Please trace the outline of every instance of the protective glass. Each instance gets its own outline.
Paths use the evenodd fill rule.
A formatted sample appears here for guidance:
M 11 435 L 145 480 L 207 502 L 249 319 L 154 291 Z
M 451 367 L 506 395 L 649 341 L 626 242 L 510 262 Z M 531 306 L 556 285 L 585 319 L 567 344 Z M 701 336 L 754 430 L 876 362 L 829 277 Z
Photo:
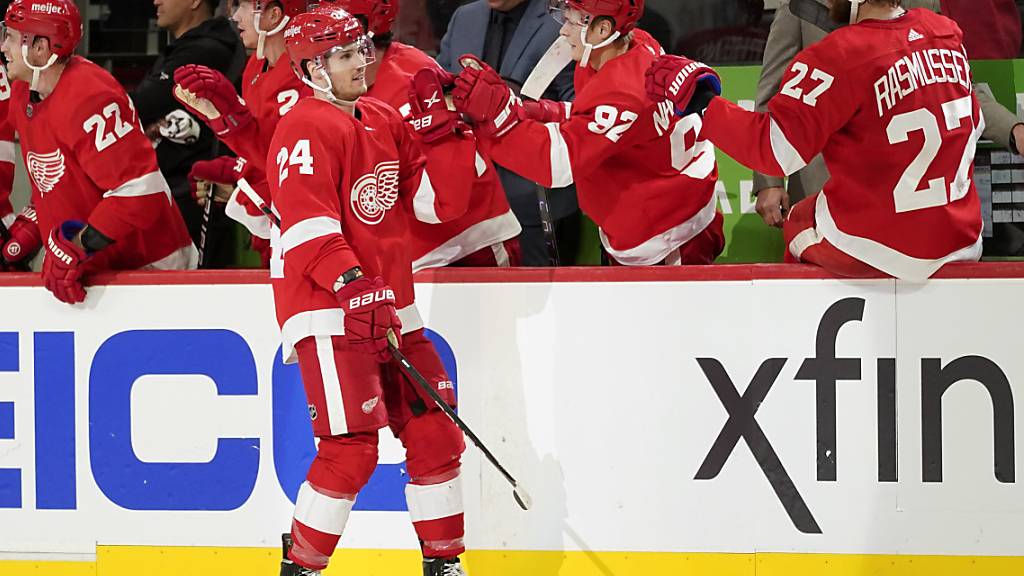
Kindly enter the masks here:
M 333 48 L 321 56 L 319 60 L 330 72 L 345 72 L 364 68 L 377 61 L 373 41 L 367 36 L 363 36 L 357 41 L 347 45 Z
M 592 19 L 590 15 L 577 9 L 570 7 L 566 0 L 549 0 L 549 13 L 559 24 L 563 25 L 567 23 L 577 27 L 584 27 L 589 26 Z

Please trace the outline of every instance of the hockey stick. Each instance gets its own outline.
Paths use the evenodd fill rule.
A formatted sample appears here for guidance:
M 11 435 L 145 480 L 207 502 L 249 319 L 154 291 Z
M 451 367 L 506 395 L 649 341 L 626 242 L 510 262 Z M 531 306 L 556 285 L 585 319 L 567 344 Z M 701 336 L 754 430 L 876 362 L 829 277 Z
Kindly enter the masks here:
M 209 223 L 216 187 L 214 183 L 210 182 L 210 192 L 205 203 L 201 219 L 200 236 L 198 250 L 198 263 L 197 268 L 202 268 L 206 259 L 206 247 L 208 236 Z
M 522 485 L 512 476 L 454 410 L 438 393 L 409 361 L 399 349 L 394 331 L 389 329 L 388 333 L 389 349 L 392 356 L 398 363 L 402 371 L 421 388 L 473 443 L 513 487 L 513 496 L 518 505 L 524 510 L 529 510 L 532 505 L 532 500 Z
M 549 191 L 541 185 L 536 185 L 537 198 L 542 230 L 544 235 L 544 239 L 548 254 L 549 264 L 552 268 L 560 266 L 560 258 L 554 221 L 550 212 L 550 200 Z
M 240 178 L 237 183 L 239 189 L 254 205 L 258 207 L 261 211 L 273 224 L 279 228 L 281 224 L 280 220 L 270 207 L 264 203 L 258 194 L 247 181 L 245 178 Z
M 550 212 L 550 202 L 549 191 L 540 185 L 536 185 L 536 190 L 538 206 L 545 243 L 547 249 L 549 265 L 557 268 L 560 264 L 560 260 L 554 222 Z M 538 83 L 543 83 L 542 93 L 557 74 L 566 64 L 562 64 L 561 68 L 550 74 L 553 65 L 549 64 L 538 75 L 542 80 L 531 75 L 531 79 Z M 545 55 L 544 60 L 556 59 L 565 52 L 565 43 L 556 41 Z M 459 61 L 464 67 L 478 70 L 482 69 L 481 65 L 475 60 L 471 58 L 464 58 Z M 526 91 L 526 86 L 522 89 Z

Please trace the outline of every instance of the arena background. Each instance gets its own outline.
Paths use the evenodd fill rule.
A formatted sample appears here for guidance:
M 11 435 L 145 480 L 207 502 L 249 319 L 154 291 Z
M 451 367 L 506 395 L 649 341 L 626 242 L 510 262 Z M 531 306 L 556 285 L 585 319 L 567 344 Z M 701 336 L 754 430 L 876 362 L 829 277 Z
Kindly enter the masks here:
M 507 485 L 470 447 L 466 457 L 467 566 L 471 574 L 593 575 L 712 574 L 717 576 L 1004 575 L 1024 573 L 1024 495 L 1015 474 L 1022 444 L 1020 395 L 1024 371 L 1015 330 L 1024 313 L 1013 304 L 1024 286 L 1021 263 L 950 266 L 926 285 L 885 280 L 839 281 L 803 267 L 746 264 L 705 269 L 589 269 L 429 272 L 417 277 L 420 306 L 458 386 L 462 414 L 531 490 L 537 506 L 529 514 L 516 509 Z M 279 534 L 288 526 L 295 486 L 312 449 L 294 371 L 282 365 L 265 272 L 238 271 L 167 275 L 138 273 L 101 277 L 83 307 L 62 306 L 29 275 L 0 278 L 0 576 L 275 575 Z M 729 99 L 752 101 L 771 5 L 731 0 L 648 0 L 667 23 L 657 30 L 666 43 L 719 65 Z M 415 538 L 404 510 L 401 448 L 385 434 L 381 463 L 328 574 L 409 575 L 419 570 Z M 89 21 L 87 52 L 129 85 L 148 68 L 163 37 L 148 21 L 153 8 L 143 0 L 82 4 Z M 781 252 L 781 238 L 752 213 L 750 171 L 719 155 L 728 244 L 722 263 L 772 262 Z M 993 210 L 1009 214 L 988 229 L 994 238 L 1024 217 L 1024 164 L 986 143 L 978 163 L 991 224 Z M 1024 60 L 973 62 L 976 79 L 1024 118 Z M 411 2 L 401 22 L 400 38 L 430 49 L 449 4 Z M 856 375 L 829 381 L 828 370 L 856 366 Z M 1017 256 L 986 245 L 988 259 L 1013 259 Z M 19 171 L 19 206 L 27 188 Z M 832 425 L 836 441 L 820 443 Z

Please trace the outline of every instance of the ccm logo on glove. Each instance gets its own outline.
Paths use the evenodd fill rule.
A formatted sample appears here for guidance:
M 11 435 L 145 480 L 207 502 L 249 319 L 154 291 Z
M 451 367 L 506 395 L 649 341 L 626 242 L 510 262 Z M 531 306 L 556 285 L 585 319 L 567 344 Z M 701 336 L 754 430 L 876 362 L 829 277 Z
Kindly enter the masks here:
M 389 288 L 385 288 L 377 291 L 366 293 L 360 296 L 349 300 L 349 309 L 355 309 L 364 306 L 383 301 L 395 301 L 395 296 L 393 290 Z

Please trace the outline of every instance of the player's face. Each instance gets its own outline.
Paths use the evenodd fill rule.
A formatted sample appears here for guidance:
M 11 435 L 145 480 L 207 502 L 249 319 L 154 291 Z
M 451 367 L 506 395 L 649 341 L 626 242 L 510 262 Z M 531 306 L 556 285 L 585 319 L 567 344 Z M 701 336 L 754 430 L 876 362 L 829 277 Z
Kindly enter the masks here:
M 251 50 L 255 49 L 258 41 L 258 35 L 253 28 L 254 3 L 250 0 L 233 0 L 230 5 L 231 9 L 231 19 L 236 23 L 239 34 L 245 48 Z
M 324 67 L 331 80 L 335 95 L 339 99 L 347 101 L 353 101 L 365 94 L 367 90 L 366 73 L 367 67 L 374 61 L 373 44 L 367 39 L 331 51 L 324 59 Z
M 21 32 L 5 26 L 3 28 L 3 40 L 0 47 L 7 61 L 7 71 L 9 78 L 15 80 L 30 81 L 32 77 L 32 72 L 25 64 L 21 49 L 23 39 Z
M 597 44 L 602 40 L 596 37 L 595 27 L 590 25 L 592 19 L 590 15 L 572 8 L 566 8 L 555 14 L 556 20 L 562 23 L 560 35 L 564 37 L 572 48 L 572 59 L 578 62 L 582 60 L 584 52 L 583 31 L 586 31 L 587 42 L 591 44 Z
M 253 50 L 257 47 L 259 35 L 255 27 L 254 17 L 256 12 L 256 6 L 254 0 L 230 0 L 229 7 L 231 18 L 236 24 L 244 46 L 247 50 Z M 260 14 L 259 29 L 265 31 L 271 31 L 278 25 L 283 18 L 283 12 L 277 3 L 263 2 L 263 8 Z

